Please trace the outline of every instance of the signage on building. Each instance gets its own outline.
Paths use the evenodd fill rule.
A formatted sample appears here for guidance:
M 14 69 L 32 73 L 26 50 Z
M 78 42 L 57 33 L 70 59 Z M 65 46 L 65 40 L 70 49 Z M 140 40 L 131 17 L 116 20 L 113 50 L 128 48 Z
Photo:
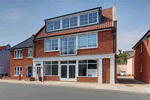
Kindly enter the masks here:
M 97 69 L 88 69 L 88 76 L 97 76 Z

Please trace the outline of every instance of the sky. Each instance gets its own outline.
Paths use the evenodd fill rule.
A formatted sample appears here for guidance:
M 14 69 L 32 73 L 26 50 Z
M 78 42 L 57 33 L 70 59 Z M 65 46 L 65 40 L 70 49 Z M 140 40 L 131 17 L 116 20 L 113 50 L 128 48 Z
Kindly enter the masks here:
M 118 23 L 117 28 L 117 49 L 122 49 L 123 51 L 132 50 L 132 48 L 138 41 L 150 28 L 150 0 L 0 0 L 0 46 L 9 44 L 13 46 L 19 43 L 28 38 L 38 31 L 44 24 L 44 19 L 55 17 L 67 14 L 76 12 L 93 8 L 101 6 L 103 10 L 104 9 L 112 7 L 114 5 L 116 5 L 117 15 L 117 19 Z

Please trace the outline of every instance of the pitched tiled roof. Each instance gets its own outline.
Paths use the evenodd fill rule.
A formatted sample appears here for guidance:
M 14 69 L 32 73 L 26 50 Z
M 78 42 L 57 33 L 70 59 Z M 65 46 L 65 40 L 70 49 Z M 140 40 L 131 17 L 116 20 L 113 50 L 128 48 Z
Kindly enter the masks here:
M 66 34 L 75 33 L 89 31 L 100 29 L 103 29 L 113 27 L 112 22 L 112 8 L 110 8 L 102 10 L 103 19 L 103 23 L 101 24 L 92 26 L 79 28 L 67 30 L 55 32 L 50 33 L 46 34 L 45 33 L 45 27 L 44 25 L 40 33 L 38 34 L 37 34 L 36 38 L 41 38 L 53 36 L 62 35 Z
M 4 49 L 7 45 L 3 46 L 0 46 L 0 51 Z
M 32 37 L 29 38 L 18 44 L 9 49 L 9 50 L 20 49 L 26 48 L 33 47 Z

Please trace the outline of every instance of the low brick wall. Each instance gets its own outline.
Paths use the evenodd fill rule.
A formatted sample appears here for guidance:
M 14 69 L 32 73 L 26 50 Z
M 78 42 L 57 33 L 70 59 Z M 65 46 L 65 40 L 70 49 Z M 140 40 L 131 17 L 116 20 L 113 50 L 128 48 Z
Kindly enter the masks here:
M 77 82 L 97 82 L 98 84 L 98 77 L 77 77 Z
M 134 75 L 134 79 L 144 82 L 150 84 L 150 78 L 142 77 L 135 77 Z
M 44 80 L 47 81 L 49 80 L 54 81 L 60 81 L 60 77 L 58 76 L 44 76 Z
M 18 80 L 18 77 L 17 76 L 15 77 L 3 76 L 2 79 L 13 80 Z

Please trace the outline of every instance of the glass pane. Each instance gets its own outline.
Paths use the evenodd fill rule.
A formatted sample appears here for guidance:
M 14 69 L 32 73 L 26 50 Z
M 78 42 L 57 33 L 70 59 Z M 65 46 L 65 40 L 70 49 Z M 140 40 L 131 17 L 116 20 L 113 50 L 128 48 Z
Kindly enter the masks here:
M 68 39 L 66 38 L 61 38 L 61 55 L 63 55 L 67 54 L 67 43 Z
M 69 18 L 65 18 L 67 19 L 62 19 L 62 27 L 64 28 L 68 28 L 69 26 Z
M 80 60 L 79 63 L 87 63 L 87 60 Z
M 76 64 L 76 61 L 69 61 L 69 64 Z
M 92 23 L 97 23 L 97 12 L 92 12 L 94 13 L 90 13 L 89 16 L 89 21 L 90 25 Z
M 58 64 L 58 61 L 52 61 L 52 64 Z
M 69 78 L 75 78 L 75 65 L 69 65 Z
M 53 22 L 47 22 L 47 31 L 52 31 L 53 29 Z
M 66 65 L 62 65 L 61 68 L 61 78 L 67 78 L 67 66 Z
M 88 14 L 84 14 L 86 15 L 80 15 L 80 25 L 87 25 L 88 23 Z
M 51 75 L 51 65 L 45 65 L 45 75 Z
M 67 39 L 69 39 L 68 43 L 69 41 L 68 46 L 68 54 L 76 54 L 76 37 L 71 37 Z
M 82 48 L 87 47 L 87 35 L 82 35 L 84 36 L 79 36 L 79 48 Z
M 19 75 L 19 67 L 17 67 L 17 75 Z
M 88 63 L 96 63 L 97 65 L 97 60 L 88 60 Z
M 20 57 L 22 57 L 22 50 L 20 50 Z
M 53 39 L 52 42 L 52 50 L 58 50 L 58 39 Z
M 70 27 L 78 26 L 77 25 L 77 16 L 73 17 L 71 17 L 70 20 Z
M 86 76 L 87 70 L 87 64 L 79 64 L 79 76 Z
M 91 34 L 89 35 L 88 36 L 88 47 L 95 47 L 96 45 L 96 41 L 97 43 L 96 38 L 96 34 Z
M 58 65 L 52 65 L 52 75 L 58 75 Z
M 97 64 L 88 64 L 88 69 L 97 69 Z
M 56 20 L 55 22 L 54 20 L 54 30 L 60 29 L 60 20 Z
M 63 64 L 67 64 L 67 61 L 62 61 L 59 63 Z

